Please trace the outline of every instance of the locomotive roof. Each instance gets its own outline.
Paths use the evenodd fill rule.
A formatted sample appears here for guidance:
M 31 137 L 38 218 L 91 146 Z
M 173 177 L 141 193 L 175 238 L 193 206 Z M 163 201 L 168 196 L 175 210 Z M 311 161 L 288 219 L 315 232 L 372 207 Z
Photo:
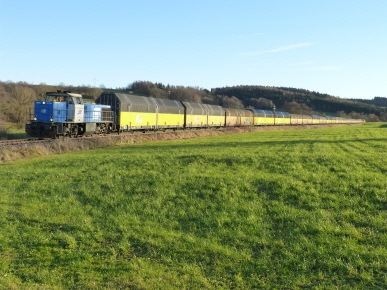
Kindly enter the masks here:
M 46 95 L 55 95 L 66 96 L 68 95 L 73 97 L 82 98 L 82 96 L 83 95 L 74 93 L 66 92 L 59 91 L 57 92 L 47 92 Z

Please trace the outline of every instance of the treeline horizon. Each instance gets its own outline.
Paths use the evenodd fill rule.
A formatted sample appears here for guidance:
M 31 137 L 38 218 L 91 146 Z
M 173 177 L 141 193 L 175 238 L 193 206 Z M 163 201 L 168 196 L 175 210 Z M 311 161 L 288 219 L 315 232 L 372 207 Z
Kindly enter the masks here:
M 27 120 L 27 109 L 33 107 L 33 102 L 37 100 L 43 100 L 46 93 L 59 90 L 69 91 L 82 94 L 84 98 L 94 100 L 105 91 L 110 91 L 139 94 L 150 97 L 169 99 L 208 104 L 219 105 L 226 108 L 245 109 L 258 109 L 284 111 L 294 114 L 301 114 L 310 115 L 314 114 L 335 116 L 358 119 L 364 119 L 370 122 L 387 121 L 387 108 L 375 104 L 382 104 L 387 106 L 387 98 L 375 97 L 375 103 L 362 100 L 344 99 L 303 89 L 279 87 L 253 86 L 239 86 L 216 88 L 209 90 L 197 87 L 178 86 L 147 81 L 134 81 L 126 87 L 113 89 L 93 87 L 89 85 L 75 86 L 60 84 L 61 85 L 31 84 L 24 82 L 0 82 L 0 121 L 14 123 L 17 128 L 23 128 Z
M 371 99 L 350 99 L 348 100 L 360 102 L 368 104 L 375 105 L 381 107 L 387 107 L 387 99 L 386 97 L 382 97 L 378 96 Z

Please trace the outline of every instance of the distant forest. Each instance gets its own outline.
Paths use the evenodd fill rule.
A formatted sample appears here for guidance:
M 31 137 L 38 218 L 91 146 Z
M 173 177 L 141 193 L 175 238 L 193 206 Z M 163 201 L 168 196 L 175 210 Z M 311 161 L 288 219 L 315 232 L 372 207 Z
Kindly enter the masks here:
M 353 100 L 339 98 L 328 95 L 302 89 L 279 87 L 251 86 L 237 86 L 211 89 L 211 91 L 197 87 L 189 87 L 168 85 L 146 81 L 136 81 L 124 88 L 109 89 L 86 86 L 68 86 L 64 85 L 54 86 L 43 84 L 35 85 L 24 82 L 0 82 L 0 124 L 7 122 L 15 124 L 19 128 L 23 128 L 26 121 L 26 113 L 28 108 L 33 106 L 34 100 L 43 100 L 46 92 L 64 90 L 82 94 L 84 98 L 94 100 L 104 91 L 112 91 L 138 94 L 152 97 L 219 105 L 226 108 L 247 109 L 258 109 L 284 111 L 296 114 L 315 114 L 364 119 L 368 121 L 387 121 L 387 98 L 376 97 L 372 100 Z
M 377 106 L 382 107 L 387 107 L 387 98 L 385 97 L 375 97 L 372 99 L 351 99 L 349 100 L 360 102 Z

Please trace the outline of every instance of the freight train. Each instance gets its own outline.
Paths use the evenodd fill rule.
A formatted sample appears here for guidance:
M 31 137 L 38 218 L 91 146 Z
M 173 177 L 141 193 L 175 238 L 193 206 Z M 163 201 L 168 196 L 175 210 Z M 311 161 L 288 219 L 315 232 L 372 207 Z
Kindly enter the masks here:
M 312 124 L 362 123 L 366 121 L 359 119 L 350 119 L 325 116 L 292 114 L 285 112 L 252 109 L 248 110 L 225 108 L 221 106 L 141 96 L 124 93 L 112 93 L 106 92 L 100 95 L 95 104 L 83 102 L 82 95 L 71 93 L 67 91 L 59 91 L 46 94 L 44 101 L 35 101 L 34 107 L 29 114 L 30 118 L 26 126 L 26 131 L 29 136 L 40 138 L 55 138 L 61 136 L 73 137 L 97 134 L 108 134 L 113 132 L 132 131 L 146 131 L 153 130 L 205 128 L 248 126 L 274 126 Z

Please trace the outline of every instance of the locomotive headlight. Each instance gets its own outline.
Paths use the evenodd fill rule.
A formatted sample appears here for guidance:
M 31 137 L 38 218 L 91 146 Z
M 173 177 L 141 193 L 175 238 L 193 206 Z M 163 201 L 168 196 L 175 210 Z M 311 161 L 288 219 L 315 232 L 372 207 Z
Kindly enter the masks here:
M 50 122 L 54 121 L 53 120 L 53 117 L 51 115 L 50 117 Z
M 37 118 L 36 115 L 34 115 L 34 119 L 36 122 Z

